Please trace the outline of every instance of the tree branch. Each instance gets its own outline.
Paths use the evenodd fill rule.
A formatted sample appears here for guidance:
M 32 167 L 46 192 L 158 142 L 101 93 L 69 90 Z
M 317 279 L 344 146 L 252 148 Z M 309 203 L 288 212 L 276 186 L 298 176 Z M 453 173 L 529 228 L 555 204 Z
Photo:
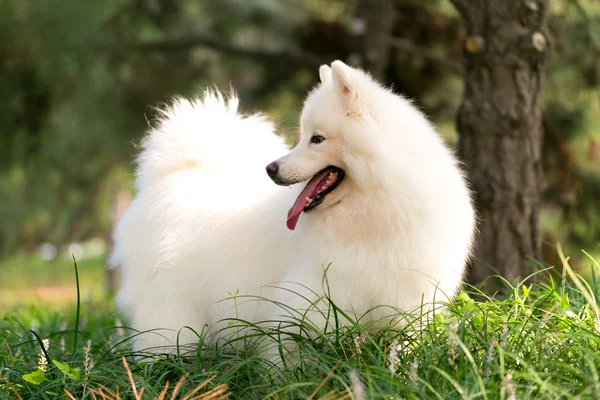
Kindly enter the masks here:
M 148 41 L 131 46 L 138 51 L 154 51 L 169 52 L 186 51 L 195 47 L 204 47 L 209 48 L 230 56 L 254 60 L 264 63 L 283 63 L 296 69 L 316 69 L 323 64 L 327 64 L 330 60 L 321 57 L 316 55 L 297 51 L 286 52 L 243 48 L 205 36 L 196 35 L 186 37 Z
M 414 45 L 413 43 L 406 39 L 392 37 L 388 37 L 387 40 L 391 46 L 433 62 L 444 68 L 457 74 L 461 74 L 464 72 L 462 64 L 441 56 L 426 48 Z

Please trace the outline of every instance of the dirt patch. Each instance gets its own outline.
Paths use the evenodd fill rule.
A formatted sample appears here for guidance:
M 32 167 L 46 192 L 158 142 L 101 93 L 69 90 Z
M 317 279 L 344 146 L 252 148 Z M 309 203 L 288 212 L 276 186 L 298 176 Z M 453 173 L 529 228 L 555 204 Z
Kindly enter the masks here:
M 39 302 L 53 304 L 64 304 L 76 302 L 77 296 L 77 290 L 75 285 L 63 285 L 58 284 L 54 285 L 42 285 L 30 287 L 13 289 L 9 288 L 4 288 L 0 289 L 0 307 L 12 306 L 18 304 Z M 90 288 L 81 288 L 82 300 L 90 293 Z

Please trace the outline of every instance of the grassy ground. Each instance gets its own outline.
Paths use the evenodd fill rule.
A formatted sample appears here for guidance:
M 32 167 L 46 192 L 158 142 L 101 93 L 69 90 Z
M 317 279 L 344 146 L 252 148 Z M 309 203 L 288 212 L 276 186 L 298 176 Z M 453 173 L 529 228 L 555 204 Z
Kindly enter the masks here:
M 0 262 L 0 312 L 23 303 L 34 304 L 46 304 L 50 303 L 56 306 L 72 304 L 76 301 L 76 289 L 74 276 L 73 261 L 67 258 L 60 258 L 54 261 L 47 261 L 37 258 L 14 257 Z M 104 276 L 105 256 L 83 259 L 78 262 L 80 283 L 80 289 L 84 298 L 101 299 L 105 291 L 104 282 Z
M 0 324 L 0 398 L 47 399 L 72 396 L 77 399 L 108 398 L 138 398 L 171 398 L 174 390 L 179 393 L 177 398 L 218 399 L 228 392 L 229 398 L 250 399 L 402 399 L 600 399 L 600 314 L 596 300 L 600 294 L 600 286 L 571 279 L 564 268 L 562 275 L 539 274 L 523 284 L 512 286 L 505 284 L 507 294 L 494 299 L 481 298 L 473 289 L 465 291 L 443 312 L 431 316 L 431 323 L 420 330 L 390 327 L 377 332 L 371 332 L 330 305 L 330 311 L 347 327 L 317 331 L 307 319 L 294 321 L 306 332 L 300 337 L 282 333 L 276 340 L 297 342 L 300 363 L 285 367 L 271 365 L 250 352 L 250 347 L 234 346 L 233 341 L 210 345 L 201 343 L 196 356 L 159 356 L 151 362 L 136 362 L 130 349 L 130 338 L 136 333 L 122 326 L 120 318 L 112 307 L 91 300 L 82 302 L 79 316 L 74 308 L 58 311 L 53 306 L 19 307 L 6 314 Z M 243 326 L 249 342 L 277 333 L 258 329 L 240 322 L 232 330 Z M 196 394 L 184 397 L 197 388 Z

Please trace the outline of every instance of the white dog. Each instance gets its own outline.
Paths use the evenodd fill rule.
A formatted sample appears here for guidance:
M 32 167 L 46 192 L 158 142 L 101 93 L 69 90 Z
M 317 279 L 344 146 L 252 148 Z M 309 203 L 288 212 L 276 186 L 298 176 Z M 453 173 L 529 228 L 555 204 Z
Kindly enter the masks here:
M 320 69 L 321 84 L 308 96 L 301 116 L 301 142 L 289 154 L 270 123 L 258 115 L 244 117 L 237 114 L 238 101 L 234 96 L 226 102 L 219 93 L 207 92 L 202 100 L 189 101 L 180 99 L 165 111 L 157 127 L 146 137 L 139 156 L 136 180 L 138 193 L 116 228 L 112 265 L 121 265 L 123 283 L 117 301 L 135 329 L 143 331 L 167 327 L 172 331 L 140 335 L 135 342 L 136 350 L 197 340 L 189 331 L 178 332 L 184 325 L 199 331 L 232 316 L 251 321 L 279 318 L 267 307 L 261 310 L 259 302 L 242 302 L 233 308 L 231 302 L 218 302 L 234 293 L 274 297 L 297 308 L 299 298 L 264 286 L 281 281 L 293 282 L 320 292 L 326 266 L 331 298 L 341 308 L 359 315 L 377 306 L 386 305 L 409 311 L 424 304 L 446 301 L 458 291 L 472 244 L 475 221 L 470 195 L 457 162 L 428 121 L 409 101 L 380 86 L 363 72 L 337 61 Z M 374 311 L 368 318 L 382 318 L 382 314 Z

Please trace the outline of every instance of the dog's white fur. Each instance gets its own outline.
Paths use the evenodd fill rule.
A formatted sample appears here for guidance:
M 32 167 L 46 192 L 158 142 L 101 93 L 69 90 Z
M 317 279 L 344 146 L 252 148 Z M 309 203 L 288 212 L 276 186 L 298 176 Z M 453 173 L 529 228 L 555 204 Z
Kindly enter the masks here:
M 276 297 L 285 302 L 294 302 L 293 297 L 263 287 L 278 281 L 292 281 L 320 291 L 326 265 L 330 292 L 336 305 L 359 315 L 376 306 L 387 305 L 409 310 L 424 303 L 443 302 L 457 293 L 472 244 L 475 220 L 468 189 L 455 159 L 427 120 L 409 101 L 381 87 L 366 74 L 337 61 L 320 69 L 321 84 L 307 97 L 301 119 L 302 140 L 289 155 L 281 139 L 273 134 L 273 126 L 259 115 L 244 117 L 237 114 L 238 101 L 234 96 L 226 102 L 219 93 L 207 92 L 202 100 L 177 100 L 162 116 L 160 122 L 145 139 L 138 160 L 137 195 L 117 226 L 112 264 L 121 266 L 123 283 L 117 301 L 137 330 L 168 328 L 174 332 L 140 336 L 135 343 L 136 350 L 175 343 L 178 330 L 186 325 L 198 331 L 223 319 L 237 316 L 246 320 L 277 318 L 270 309 L 260 310 L 258 302 L 246 302 L 234 308 L 230 302 L 218 302 L 234 293 Z M 302 214 L 295 231 L 286 229 L 286 214 L 305 184 L 287 188 L 274 185 L 264 170 L 265 165 L 279 157 L 279 177 L 290 182 L 305 181 L 330 164 L 346 170 L 346 178 L 315 210 Z M 192 342 L 196 337 L 182 330 L 179 342 Z M 309 142 L 314 132 L 326 137 L 320 145 Z

